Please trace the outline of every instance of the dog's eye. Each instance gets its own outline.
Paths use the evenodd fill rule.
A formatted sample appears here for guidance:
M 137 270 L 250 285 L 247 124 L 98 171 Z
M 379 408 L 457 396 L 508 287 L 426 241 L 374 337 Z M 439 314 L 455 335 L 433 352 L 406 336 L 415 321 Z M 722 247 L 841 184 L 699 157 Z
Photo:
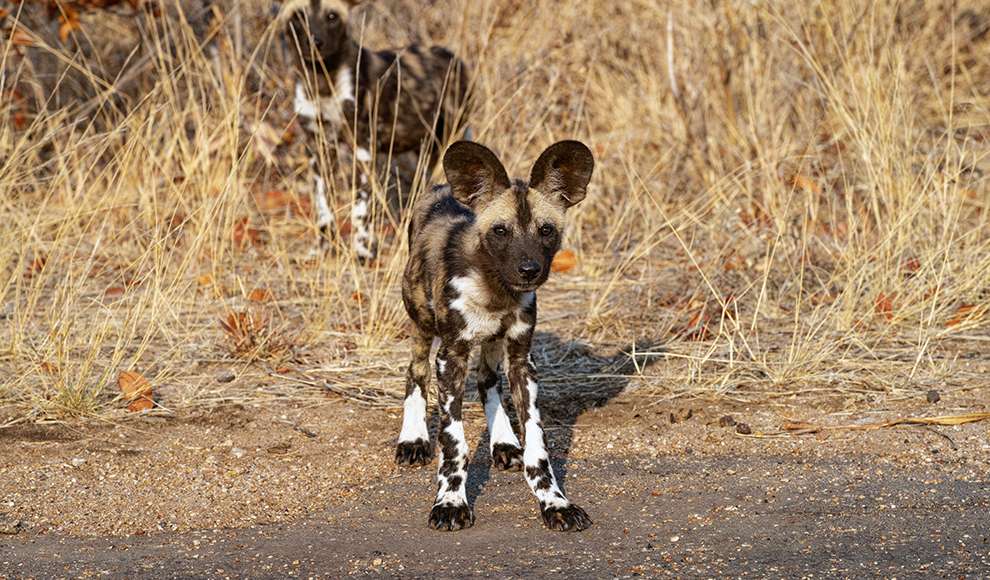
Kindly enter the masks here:
M 498 236 L 506 236 L 508 233 L 508 229 L 503 225 L 497 225 L 492 228 L 492 231 Z
M 327 20 L 332 23 L 336 21 L 339 17 L 337 13 L 332 11 L 329 11 L 327 15 Z
M 539 232 L 541 236 L 545 237 L 549 237 L 555 233 L 555 227 L 550 224 L 545 224 L 539 228 Z

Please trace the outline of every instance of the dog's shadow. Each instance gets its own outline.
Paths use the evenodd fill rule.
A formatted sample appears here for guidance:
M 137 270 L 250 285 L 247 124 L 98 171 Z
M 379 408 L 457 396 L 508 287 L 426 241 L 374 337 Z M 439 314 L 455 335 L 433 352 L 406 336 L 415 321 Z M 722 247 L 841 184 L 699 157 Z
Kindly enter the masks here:
M 574 438 L 574 428 L 578 418 L 587 410 L 604 406 L 624 391 L 635 374 L 660 359 L 661 346 L 652 342 L 638 342 L 634 348 L 608 355 L 596 355 L 590 346 L 578 341 L 562 341 L 553 333 L 537 332 L 533 339 L 532 355 L 539 379 L 539 403 L 550 450 L 551 462 L 559 484 L 566 493 L 565 483 L 567 464 Z M 490 436 L 487 430 L 475 446 L 474 454 L 468 469 L 467 493 L 469 504 L 473 506 L 491 477 Z M 508 410 L 517 434 L 520 432 L 517 416 L 511 406 L 505 374 L 502 368 L 500 379 L 504 394 L 503 403 Z M 520 483 L 525 484 L 524 478 L 519 474 Z

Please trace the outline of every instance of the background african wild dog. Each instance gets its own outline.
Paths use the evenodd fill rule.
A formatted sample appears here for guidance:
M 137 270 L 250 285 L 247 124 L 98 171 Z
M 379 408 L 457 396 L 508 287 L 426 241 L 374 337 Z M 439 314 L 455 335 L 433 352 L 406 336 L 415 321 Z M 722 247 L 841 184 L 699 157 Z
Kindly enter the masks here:
M 403 422 L 396 453 L 399 464 L 427 464 L 431 454 L 426 418 L 430 347 L 435 337 L 441 339 L 437 356 L 438 402 L 440 416 L 438 490 L 429 520 L 431 528 L 453 530 L 473 525 L 474 517 L 466 497 L 468 450 L 463 430 L 461 409 L 470 352 L 474 346 L 481 346 L 478 387 L 489 429 L 493 462 L 498 469 L 524 469 L 525 477 L 538 500 L 545 525 L 554 530 L 581 530 L 592 524 L 586 513 L 563 495 L 551 467 L 537 399 L 536 373 L 530 354 L 537 309 L 535 292 L 547 279 L 552 258 L 559 248 L 566 209 L 584 199 L 595 162 L 589 148 L 576 141 L 561 141 L 543 152 L 533 167 L 529 181 L 510 180 L 502 164 L 491 151 L 477 143 L 462 141 L 452 144 L 442 161 L 449 186 L 437 186 L 416 205 L 409 230 L 410 255 L 402 288 L 404 304 L 417 329 L 408 373 Z M 498 370 L 503 361 L 507 362 L 509 385 L 521 428 L 522 448 L 502 404 Z
M 335 0 L 291 0 L 283 6 L 279 17 L 281 30 L 303 78 L 296 85 L 295 108 L 312 137 L 324 134 L 352 149 L 358 163 L 361 184 L 352 207 L 353 245 L 359 259 L 373 259 L 378 247 L 371 226 L 371 212 L 368 176 L 377 151 L 388 157 L 424 148 L 429 158 L 425 164 L 427 176 L 435 164 L 447 136 L 459 131 L 465 114 L 467 95 L 467 74 L 465 65 L 446 48 L 413 44 L 396 51 L 388 50 L 374 51 L 360 45 L 348 28 L 351 9 L 362 2 Z M 326 185 L 318 166 L 320 146 L 311 144 L 311 164 L 314 174 L 314 199 L 318 214 L 321 248 L 326 249 L 333 234 L 333 216 L 326 199 Z M 397 195 L 393 195 L 389 205 L 396 211 L 400 204 Z

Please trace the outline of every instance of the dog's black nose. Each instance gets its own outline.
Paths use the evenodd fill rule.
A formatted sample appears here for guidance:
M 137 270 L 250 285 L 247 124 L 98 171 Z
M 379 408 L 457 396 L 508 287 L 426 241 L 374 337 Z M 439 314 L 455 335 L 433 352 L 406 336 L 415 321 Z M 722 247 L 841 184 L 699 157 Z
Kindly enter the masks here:
M 536 261 L 528 260 L 521 263 L 518 269 L 520 274 L 524 279 L 529 280 L 536 278 L 541 272 L 541 266 Z

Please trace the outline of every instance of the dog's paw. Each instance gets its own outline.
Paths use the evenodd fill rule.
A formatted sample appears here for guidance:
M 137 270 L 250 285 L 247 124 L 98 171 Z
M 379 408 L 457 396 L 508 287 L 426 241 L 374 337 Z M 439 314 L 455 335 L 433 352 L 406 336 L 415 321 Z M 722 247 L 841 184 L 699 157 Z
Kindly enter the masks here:
M 491 453 L 493 465 L 498 469 L 505 471 L 518 471 L 522 469 L 523 463 L 523 450 L 518 446 L 507 443 L 496 443 L 492 448 Z
M 561 531 L 580 531 L 592 526 L 592 521 L 585 511 L 575 504 L 570 504 L 565 507 L 548 507 L 542 510 L 543 521 L 548 529 Z
M 474 524 L 474 514 L 468 505 L 464 504 L 452 504 L 444 503 L 434 505 L 431 511 L 429 519 L 429 526 L 433 529 L 440 531 L 454 531 L 470 527 Z
M 413 441 L 405 442 L 398 442 L 396 449 L 396 461 L 398 465 L 417 466 L 426 465 L 430 463 L 432 456 L 432 450 L 429 441 L 420 438 Z

